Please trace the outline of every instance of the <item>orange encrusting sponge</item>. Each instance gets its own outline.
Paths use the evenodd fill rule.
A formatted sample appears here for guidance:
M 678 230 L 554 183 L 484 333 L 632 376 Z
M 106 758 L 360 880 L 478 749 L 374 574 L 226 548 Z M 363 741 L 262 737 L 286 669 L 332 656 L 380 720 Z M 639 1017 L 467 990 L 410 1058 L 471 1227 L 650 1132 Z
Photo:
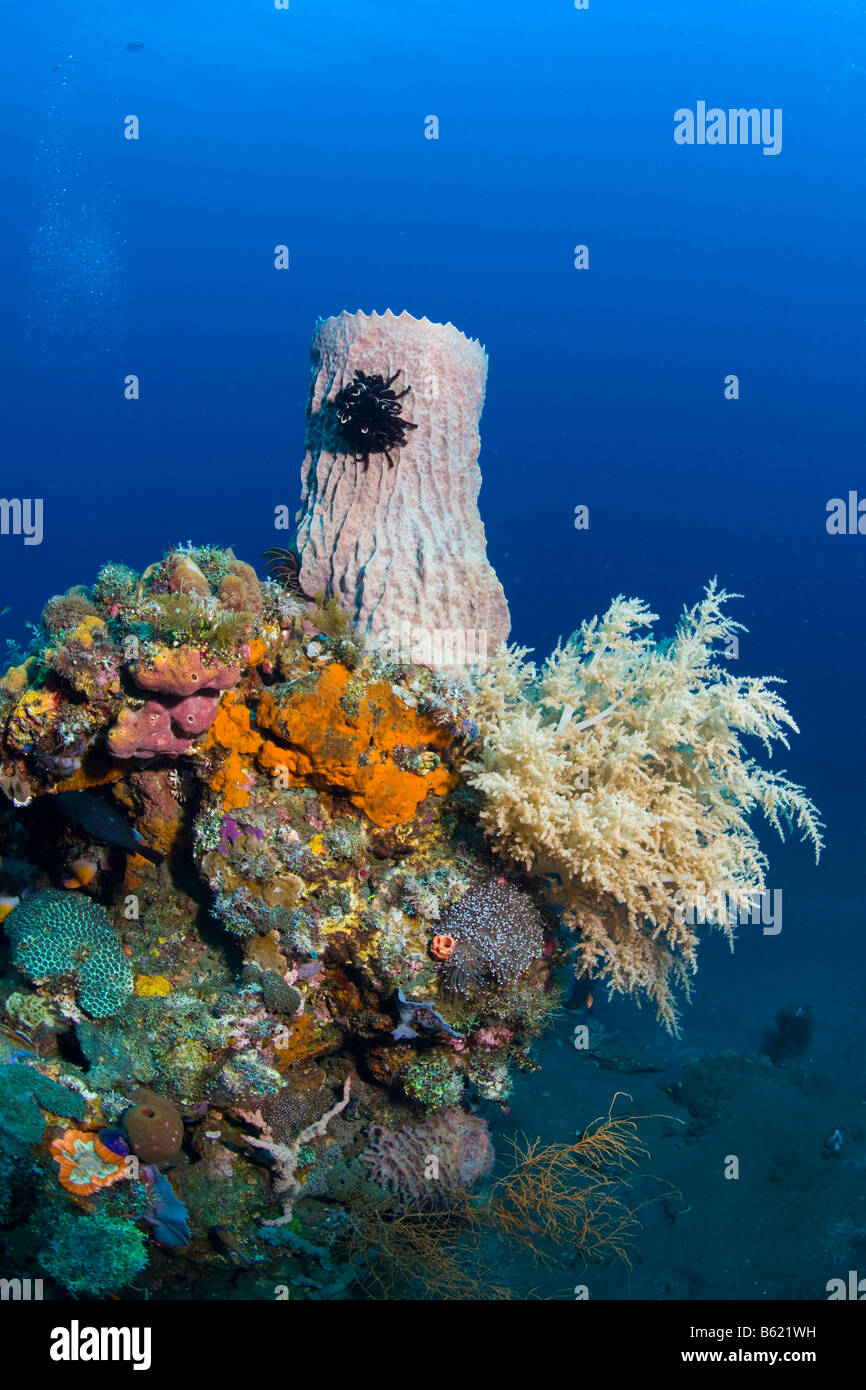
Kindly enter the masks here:
M 251 726 L 250 713 L 238 692 L 226 693 L 205 743 L 228 750 L 228 756 L 211 779 L 214 789 L 222 792 L 226 811 L 248 804 L 253 758 L 261 770 L 284 776 L 288 785 L 311 785 L 343 794 L 377 826 L 387 828 L 411 820 L 428 793 L 444 794 L 456 783 L 456 776 L 440 765 L 421 773 L 399 766 L 392 756 L 394 749 L 443 748 L 449 741 L 448 733 L 400 701 L 386 682 L 370 683 L 349 707 L 357 712 L 348 713 L 342 702 L 352 675 L 346 668 L 334 662 L 325 667 L 311 692 L 281 700 L 279 688 L 263 690 L 256 713 L 259 732 Z M 267 738 L 264 730 L 276 736 L 279 742 Z

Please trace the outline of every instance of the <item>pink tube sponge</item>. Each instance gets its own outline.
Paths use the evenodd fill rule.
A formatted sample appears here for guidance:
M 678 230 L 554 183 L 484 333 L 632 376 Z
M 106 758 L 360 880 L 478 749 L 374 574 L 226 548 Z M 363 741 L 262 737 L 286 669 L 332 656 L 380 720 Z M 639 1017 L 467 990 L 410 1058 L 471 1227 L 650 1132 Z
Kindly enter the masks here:
M 166 700 L 165 704 L 169 711 L 172 725 L 176 733 L 187 737 L 199 735 L 209 729 L 215 720 L 221 692 L 216 689 L 206 690 L 175 700 Z
M 108 746 L 111 753 L 118 758 L 146 758 L 161 753 L 175 755 L 188 752 L 196 737 L 210 728 L 216 717 L 220 696 L 220 690 L 203 690 L 194 694 L 181 697 L 162 696 L 148 701 L 141 710 L 121 709 L 116 725 L 108 733 Z
M 175 756 L 188 751 L 194 742 L 193 738 L 180 736 L 173 730 L 170 710 L 167 706 L 156 701 L 148 701 L 141 710 L 121 709 L 116 724 L 108 733 L 107 742 L 109 750 L 113 756 L 122 759 L 136 758 L 142 759 L 151 757 L 161 753 Z
M 161 648 L 152 659 L 133 663 L 129 668 L 134 681 L 141 689 L 177 696 L 190 696 L 202 691 L 219 691 L 233 687 L 240 677 L 240 667 L 205 663 L 199 650 L 189 647 Z

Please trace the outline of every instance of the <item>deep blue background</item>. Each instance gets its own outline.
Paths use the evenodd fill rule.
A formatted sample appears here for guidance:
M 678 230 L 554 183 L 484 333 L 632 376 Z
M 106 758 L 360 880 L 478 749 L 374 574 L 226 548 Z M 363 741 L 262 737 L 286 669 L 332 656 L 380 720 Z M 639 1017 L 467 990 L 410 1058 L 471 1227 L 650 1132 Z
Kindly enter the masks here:
M 827 537 L 826 499 L 866 486 L 863 461 L 864 383 L 863 169 L 866 45 L 861 5 L 739 0 L 709 8 L 684 0 L 661 6 L 468 0 L 292 0 L 288 13 L 254 0 L 86 5 L 83 17 L 50 0 L 6 14 L 1 135 L 6 174 L 0 219 L 0 301 L 3 305 L 3 495 L 45 497 L 45 542 L 38 548 L 0 537 L 0 602 L 13 604 L 0 632 L 20 639 L 50 593 L 90 579 L 108 558 L 144 566 L 176 541 L 219 542 L 254 560 L 273 541 L 273 506 L 297 506 L 311 331 L 319 314 L 390 308 L 453 323 L 488 346 L 491 373 L 482 425 L 482 497 L 490 554 L 512 604 L 513 638 L 541 653 L 620 592 L 644 596 L 668 629 L 710 576 L 746 596 L 736 613 L 749 626 L 739 670 L 782 675 L 803 735 L 783 761 L 824 808 L 832 846 L 821 871 L 828 892 L 863 875 L 863 589 L 866 537 Z M 697 103 L 783 108 L 783 153 L 772 159 L 756 148 L 675 146 L 672 113 Z M 141 376 L 142 400 L 125 403 L 121 384 L 128 371 Z M 582 501 L 592 509 L 589 533 L 575 532 L 572 511 Z M 574 244 L 590 245 L 590 271 L 574 271 Z M 290 246 L 291 270 L 273 270 L 273 246 Z M 127 114 L 141 117 L 140 141 L 122 138 Z M 741 400 L 724 400 L 723 378 L 739 375 Z M 439 116 L 440 140 L 424 139 L 424 116 Z

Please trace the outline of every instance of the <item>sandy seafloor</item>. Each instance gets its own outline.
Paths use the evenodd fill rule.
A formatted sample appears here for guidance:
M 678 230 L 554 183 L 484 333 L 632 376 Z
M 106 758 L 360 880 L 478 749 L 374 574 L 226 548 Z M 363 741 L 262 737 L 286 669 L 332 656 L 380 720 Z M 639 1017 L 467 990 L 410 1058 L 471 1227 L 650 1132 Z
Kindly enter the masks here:
M 573 1048 L 573 1029 L 586 1015 L 567 1011 L 533 1049 L 541 1071 L 517 1076 L 510 1112 L 495 1124 L 496 1145 L 505 1154 L 509 1134 L 543 1135 L 545 1142 L 568 1141 L 594 1117 L 606 1113 L 616 1090 L 630 1093 L 632 1101 L 621 1097 L 616 1112 L 655 1116 L 640 1127 L 652 1157 L 641 1165 L 631 1191 L 632 1205 L 644 1204 L 630 1271 L 618 1261 L 586 1268 L 575 1258 L 555 1268 L 534 1267 L 519 1253 L 508 1271 L 497 1271 L 520 1298 L 573 1299 L 577 1285 L 585 1285 L 590 1300 L 827 1300 L 827 1280 L 866 1270 L 866 1083 L 862 1062 L 866 1030 L 862 965 L 862 890 L 829 880 L 833 867 L 815 870 L 806 854 L 786 847 L 783 889 L 783 930 L 779 937 L 763 937 L 755 927 L 741 927 L 733 954 L 718 931 L 703 938 L 692 1003 L 683 1008 L 680 1039 L 669 1038 L 649 1010 L 597 991 L 591 1017 L 605 1028 L 611 1051 L 628 1056 L 647 1071 L 609 1070 Z M 814 1018 L 813 1041 L 799 1060 L 773 1066 L 762 1050 L 778 1010 L 790 1004 L 811 1004 Z M 690 1113 L 677 1099 L 676 1086 L 691 1065 L 715 1058 L 711 1074 L 723 1082 L 718 1093 L 697 1082 L 692 1089 L 709 1111 L 695 1136 Z M 828 1156 L 824 1143 L 837 1128 L 844 1138 L 839 1153 Z M 727 1156 L 739 1158 L 739 1179 L 724 1178 Z M 669 1184 L 679 1191 L 654 1202 Z

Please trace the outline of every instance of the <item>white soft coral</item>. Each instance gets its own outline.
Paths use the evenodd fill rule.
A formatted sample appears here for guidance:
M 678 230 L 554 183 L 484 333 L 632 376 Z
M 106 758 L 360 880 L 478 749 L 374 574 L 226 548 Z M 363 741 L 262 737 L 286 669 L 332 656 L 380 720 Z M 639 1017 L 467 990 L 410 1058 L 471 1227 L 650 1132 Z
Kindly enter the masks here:
M 656 617 L 641 600 L 617 598 L 603 617 L 586 623 L 538 669 L 521 649 L 501 647 L 479 681 L 476 717 L 482 736 L 480 752 L 467 771 L 468 780 L 482 795 L 481 825 L 506 857 L 547 881 L 551 899 L 565 908 L 564 921 L 579 932 L 577 969 L 604 976 L 611 988 L 652 997 L 667 1027 L 674 1028 L 676 1015 L 668 978 L 694 970 L 695 933 L 684 921 L 683 894 L 711 901 L 723 896 L 738 911 L 763 889 L 767 863 L 747 817 L 758 808 L 781 835 L 784 824 L 797 826 L 819 855 L 822 844 L 819 815 L 801 787 L 759 765 L 742 746 L 745 735 L 758 738 L 768 752 L 797 728 L 772 680 L 730 675 L 714 646 L 743 629 L 723 611 L 731 597 L 712 582 L 699 603 L 684 612 L 673 640 L 657 644 L 649 630 Z

